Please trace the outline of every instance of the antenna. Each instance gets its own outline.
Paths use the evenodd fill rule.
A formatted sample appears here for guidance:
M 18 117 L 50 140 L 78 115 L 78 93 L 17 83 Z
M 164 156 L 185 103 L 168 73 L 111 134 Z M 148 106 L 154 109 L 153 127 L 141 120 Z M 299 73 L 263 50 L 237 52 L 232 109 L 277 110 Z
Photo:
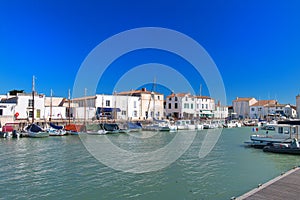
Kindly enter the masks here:
M 35 88 L 35 76 L 33 76 L 32 81 L 32 123 L 34 123 L 34 102 Z
M 202 84 L 200 84 L 200 88 L 199 92 L 200 98 L 202 95 Z

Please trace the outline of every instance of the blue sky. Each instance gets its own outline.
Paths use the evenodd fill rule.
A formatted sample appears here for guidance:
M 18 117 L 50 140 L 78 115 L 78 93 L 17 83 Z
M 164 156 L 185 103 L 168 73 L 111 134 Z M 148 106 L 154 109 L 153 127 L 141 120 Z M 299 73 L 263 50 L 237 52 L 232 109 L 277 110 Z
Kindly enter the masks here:
M 49 96 L 51 87 L 56 96 L 63 96 L 67 97 L 68 89 L 72 88 L 77 72 L 85 58 L 99 43 L 116 34 L 130 29 L 142 27 L 162 27 L 178 31 L 192 38 L 204 47 L 217 66 L 224 81 L 228 105 L 236 96 L 245 97 L 253 96 L 258 99 L 276 99 L 283 103 L 295 103 L 295 97 L 300 91 L 299 87 L 300 61 L 300 2 L 295 0 L 285 1 L 234 0 L 164 1 L 110 0 L 106 1 L 54 0 L 49 1 L 27 0 L 0 0 L 0 65 L 1 69 L 0 88 L 1 95 L 12 89 L 23 89 L 30 93 L 32 75 L 36 76 L 36 90 Z M 150 62 L 163 63 L 179 70 L 192 82 L 192 87 L 197 88 L 202 84 L 202 95 L 210 95 L 203 79 L 194 73 L 185 61 L 167 52 L 149 49 L 133 52 L 123 56 L 107 68 L 104 84 L 97 88 L 97 93 L 110 93 L 117 78 L 134 66 Z M 174 79 L 174 85 L 180 84 Z M 173 79 L 167 75 L 165 79 Z M 168 86 L 171 91 L 172 86 Z

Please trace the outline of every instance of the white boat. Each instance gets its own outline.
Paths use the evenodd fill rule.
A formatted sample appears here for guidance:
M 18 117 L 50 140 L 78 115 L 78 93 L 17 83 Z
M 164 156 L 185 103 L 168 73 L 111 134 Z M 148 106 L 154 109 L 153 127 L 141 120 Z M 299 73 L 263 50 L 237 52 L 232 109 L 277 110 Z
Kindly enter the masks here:
M 228 128 L 232 128 L 241 127 L 242 125 L 239 121 L 235 120 L 231 120 L 231 121 L 226 122 L 228 123 L 223 124 L 223 127 Z
M 219 124 L 211 121 L 208 121 L 204 123 L 203 126 L 204 129 L 214 129 L 219 127 Z
M 175 124 L 176 124 L 178 130 L 194 130 L 196 129 L 196 125 L 191 122 L 191 120 L 177 120 Z
M 268 143 L 280 143 L 293 138 L 297 138 L 298 140 L 298 129 L 297 125 L 281 124 L 277 124 L 279 125 L 274 125 L 275 129 L 275 131 L 268 132 L 270 131 L 266 130 L 264 134 L 255 134 L 250 136 L 251 141 L 255 141 L 263 143 L 263 142 Z M 254 128 L 254 130 L 257 130 L 259 128 Z
M 87 131 L 87 134 L 92 135 L 103 135 L 107 134 L 107 131 L 103 130 L 100 130 L 96 131 Z
M 63 136 L 67 134 L 66 130 L 63 129 L 63 126 L 57 126 L 51 123 L 50 122 L 50 126 L 47 130 L 47 131 L 49 134 L 49 136 Z
M 29 137 L 37 138 L 48 137 L 49 135 L 50 134 L 46 131 L 45 131 L 39 126 L 35 124 L 30 124 L 26 129 Z
M 142 127 L 142 130 L 147 131 L 170 131 L 170 123 L 168 121 L 162 120 L 154 120 L 152 124 L 146 125 Z

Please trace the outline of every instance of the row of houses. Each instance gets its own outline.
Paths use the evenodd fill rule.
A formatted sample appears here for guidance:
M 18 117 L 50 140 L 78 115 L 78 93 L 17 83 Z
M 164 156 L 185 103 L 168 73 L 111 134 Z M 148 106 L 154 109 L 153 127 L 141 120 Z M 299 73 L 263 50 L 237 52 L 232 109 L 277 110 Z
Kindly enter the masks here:
M 241 119 L 252 118 L 250 119 L 266 118 L 269 116 L 284 116 L 290 118 L 297 118 L 297 111 L 300 113 L 300 94 L 296 98 L 296 106 L 288 104 L 281 104 L 274 100 L 258 100 L 254 98 L 242 98 L 238 97 L 232 102 L 232 106 L 224 106 L 210 97 L 193 95 L 189 93 L 173 93 L 164 98 L 164 95 L 156 92 L 148 91 L 145 87 L 140 90 L 134 90 L 117 93 L 110 95 L 98 94 L 91 96 L 86 96 L 70 100 L 62 97 L 47 97 L 43 94 L 34 93 L 34 101 L 32 94 L 18 93 L 15 95 L 0 95 L 0 115 L 1 123 L 17 121 L 31 121 L 33 117 L 37 120 L 43 121 L 60 120 L 98 120 L 105 119 L 128 120 L 145 120 L 170 118 L 179 119 L 199 119 L 208 118 L 223 119 L 233 115 Z
M 184 93 L 172 94 L 164 98 L 164 95 L 156 92 L 147 91 L 146 87 L 139 90 L 134 90 L 117 93 L 110 95 L 97 94 L 92 96 L 86 96 L 70 100 L 62 97 L 47 97 L 42 94 L 34 93 L 34 100 L 32 94 L 18 93 L 15 95 L 4 95 L 0 96 L 0 113 L 1 123 L 17 121 L 31 121 L 34 115 L 34 120 L 44 121 L 65 120 L 69 119 L 74 120 L 97 120 L 106 119 L 129 120 L 146 120 L 172 118 L 176 119 L 181 118 L 226 118 L 228 115 L 228 106 L 220 106 L 220 103 L 216 104 L 213 98 L 205 96 L 196 96 L 189 93 Z
M 244 119 L 248 118 L 253 119 L 265 119 L 269 117 L 278 116 L 290 118 L 297 118 L 297 107 L 293 105 L 289 104 L 281 104 L 276 100 L 258 100 L 252 97 L 248 98 L 241 98 L 237 97 L 232 103 L 233 109 L 233 111 L 238 118 Z M 300 95 L 299 97 L 299 107 L 300 105 Z

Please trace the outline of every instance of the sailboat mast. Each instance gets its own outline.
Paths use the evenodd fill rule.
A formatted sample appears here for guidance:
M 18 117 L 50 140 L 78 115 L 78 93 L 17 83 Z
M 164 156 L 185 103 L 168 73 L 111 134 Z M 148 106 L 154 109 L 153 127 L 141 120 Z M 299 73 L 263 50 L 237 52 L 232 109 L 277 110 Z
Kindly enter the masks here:
M 69 110 L 68 115 L 69 125 L 70 123 L 70 119 L 71 115 L 70 117 L 71 111 L 70 106 L 71 108 L 70 101 L 71 101 L 70 98 L 71 94 L 70 96 L 70 88 L 68 91 L 68 106 Z
M 49 120 L 51 123 L 52 117 L 52 98 L 53 92 L 51 88 L 50 93 L 50 116 Z
M 33 76 L 32 83 L 32 123 L 34 123 L 34 102 L 35 88 L 35 76 Z
M 86 97 L 87 93 L 87 88 L 85 88 L 84 93 L 84 124 L 86 124 L 86 113 L 87 101 Z

